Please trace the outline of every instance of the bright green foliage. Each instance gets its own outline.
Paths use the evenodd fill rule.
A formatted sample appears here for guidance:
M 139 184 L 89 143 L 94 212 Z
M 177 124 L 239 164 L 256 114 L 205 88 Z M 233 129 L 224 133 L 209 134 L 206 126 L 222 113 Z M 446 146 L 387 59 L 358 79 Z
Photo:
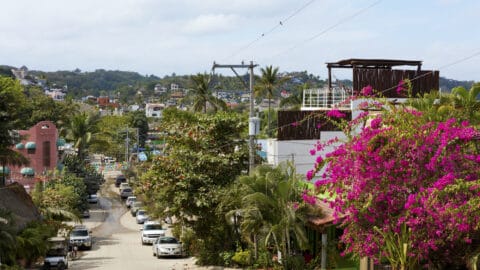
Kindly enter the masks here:
M 17 258 L 21 258 L 25 260 L 26 266 L 29 267 L 41 257 L 45 255 L 49 247 L 47 239 L 57 234 L 55 229 L 47 224 L 42 222 L 33 222 L 28 224 L 26 228 L 17 236 Z
M 100 118 L 99 114 L 88 114 L 84 112 L 83 113 L 74 115 L 70 120 L 69 124 L 67 128 L 67 138 L 74 143 L 74 147 L 77 148 L 77 154 L 81 161 L 86 157 L 88 146 L 97 140 L 96 136 L 98 135 L 98 128 L 97 124 Z
M 140 179 L 137 189 L 137 193 L 145 195 L 146 203 L 157 216 L 171 215 L 176 217 L 188 227 L 192 228 L 197 238 L 193 246 L 203 246 L 207 249 L 205 255 L 216 253 L 212 261 L 201 256 L 205 263 L 217 262 L 219 254 L 231 240 L 225 232 L 225 223 L 223 217 L 218 217 L 215 211 L 219 201 L 218 197 L 220 189 L 230 184 L 242 171 L 246 170 L 248 153 L 246 146 L 241 134 L 245 130 L 247 121 L 234 114 L 220 113 L 213 115 L 196 114 L 174 110 L 165 110 L 161 128 L 166 134 L 166 147 L 164 156 L 160 156 L 153 160 L 151 168 Z
M 27 104 L 24 114 L 23 128 L 29 128 L 40 121 L 51 121 L 56 124 L 57 128 L 62 129 L 73 115 L 78 113 L 79 105 L 75 103 L 70 99 L 63 101 L 54 101 L 51 97 L 47 96 L 41 88 L 37 87 L 26 87 L 25 91 L 27 96 L 26 104 Z
M 149 132 L 148 120 L 144 112 L 142 111 L 133 111 L 135 112 L 130 112 L 127 116 L 129 120 L 129 125 L 130 127 L 138 129 L 138 134 L 139 138 L 138 139 L 140 147 L 144 147 L 145 145 L 145 141 L 147 140 L 148 130 Z
M 15 257 L 16 252 L 15 248 L 16 244 L 16 231 L 13 217 L 12 213 L 8 210 L 0 208 L 0 256 L 2 263 L 7 264 L 13 264 Z
M 306 249 L 307 240 L 305 230 L 305 219 L 306 215 L 311 209 L 310 205 L 303 203 L 299 203 L 302 199 L 302 192 L 304 189 L 301 178 L 295 172 L 294 167 L 290 164 L 283 164 L 275 168 L 268 166 L 258 166 L 250 176 L 242 176 L 239 180 L 241 185 L 245 188 L 244 191 L 240 209 L 232 210 L 240 216 L 240 229 L 246 237 L 255 239 L 260 238 L 265 239 L 264 248 L 273 245 L 275 250 L 283 253 L 286 260 L 295 247 L 290 244 L 295 241 L 297 248 Z
M 209 105 L 215 112 L 218 110 L 226 110 L 226 105 L 224 101 L 212 95 L 212 92 L 210 88 L 210 82 L 211 78 L 206 74 L 200 74 L 191 76 L 191 80 L 193 85 L 193 90 L 192 88 L 191 93 L 193 100 L 193 111 L 198 112 L 202 111 L 203 113 L 207 113 L 207 106 Z
M 61 175 L 63 182 L 71 182 L 67 179 L 76 179 L 78 178 L 83 179 L 83 188 L 81 184 L 79 188 L 76 188 L 76 192 L 80 194 L 83 197 L 89 194 L 94 194 L 100 189 L 100 184 L 104 182 L 103 176 L 95 170 L 95 168 L 81 160 L 76 156 L 71 155 L 67 155 L 64 160 L 65 170 Z M 74 181 L 75 183 L 69 185 L 77 186 L 77 181 Z M 70 175 L 74 173 L 74 176 Z
M 97 122 L 96 127 L 97 131 L 96 138 L 96 142 L 92 143 L 90 147 L 90 152 L 97 153 L 103 153 L 106 155 L 116 157 L 123 157 L 125 152 L 126 129 L 130 125 L 129 121 L 129 117 L 123 116 L 104 116 Z M 135 130 L 129 128 L 129 137 L 132 141 L 136 141 L 135 134 Z
M 278 72 L 279 68 L 277 67 L 273 68 L 273 66 L 267 66 L 261 69 L 262 74 L 260 78 L 256 83 L 254 91 L 255 91 L 256 96 L 262 97 L 266 97 L 269 103 L 268 104 L 267 131 L 267 135 L 271 136 L 271 105 L 271 101 L 274 97 L 274 93 L 277 87 L 283 84 L 288 78 L 285 77 L 281 78 L 278 76 Z

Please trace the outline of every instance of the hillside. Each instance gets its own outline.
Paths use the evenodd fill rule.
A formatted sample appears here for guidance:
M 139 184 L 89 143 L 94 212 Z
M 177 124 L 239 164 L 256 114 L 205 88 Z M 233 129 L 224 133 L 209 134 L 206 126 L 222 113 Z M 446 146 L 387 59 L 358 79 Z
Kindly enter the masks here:
M 45 79 L 50 87 L 66 89 L 68 95 L 74 98 L 78 98 L 90 95 L 96 96 L 107 95 L 120 97 L 123 101 L 131 100 L 140 90 L 145 97 L 154 96 L 154 89 L 157 84 L 170 90 L 171 84 L 175 84 L 182 88 L 191 88 L 190 75 L 177 75 L 174 73 L 161 78 L 154 75 L 142 75 L 137 72 L 99 69 L 92 72 L 84 72 L 77 69 L 72 71 L 57 71 L 53 72 L 35 71 L 36 70 L 29 71 L 29 76 Z M 276 96 L 281 90 L 294 91 L 304 87 L 322 87 L 327 82 L 319 77 L 302 70 L 301 72 L 285 72 L 279 75 L 291 78 L 277 91 Z M 241 82 L 236 76 L 230 76 L 216 75 L 211 83 L 212 87 L 217 90 L 227 91 L 232 90 L 245 90 L 245 86 Z M 450 92 L 453 87 L 462 86 L 469 89 L 475 81 L 462 81 L 440 77 L 440 89 L 444 92 Z M 0 75 L 12 76 L 11 70 L 12 66 L 0 66 Z M 341 83 L 345 85 L 352 85 L 351 80 L 342 80 Z M 248 83 L 248 74 L 244 74 L 243 79 Z

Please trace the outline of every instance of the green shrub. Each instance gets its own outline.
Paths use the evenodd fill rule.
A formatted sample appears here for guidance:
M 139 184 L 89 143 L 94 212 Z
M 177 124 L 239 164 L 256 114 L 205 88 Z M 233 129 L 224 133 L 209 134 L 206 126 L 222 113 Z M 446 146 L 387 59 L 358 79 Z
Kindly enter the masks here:
M 290 256 L 286 258 L 285 263 L 285 269 L 293 270 L 300 269 L 306 269 L 304 257 L 300 255 L 293 255 L 295 256 Z
M 272 258 L 272 254 L 267 251 L 260 251 L 258 254 L 258 259 L 257 257 L 256 264 L 257 264 L 261 267 L 265 268 L 270 267 L 273 265 Z
M 233 257 L 232 256 L 232 260 L 236 263 L 241 266 L 246 266 L 251 265 L 251 254 L 250 250 L 246 250 L 244 251 L 237 251 Z
M 226 251 L 225 252 L 221 252 L 220 255 L 223 259 L 223 265 L 228 267 L 233 265 L 233 259 L 232 259 L 235 254 L 234 252 Z

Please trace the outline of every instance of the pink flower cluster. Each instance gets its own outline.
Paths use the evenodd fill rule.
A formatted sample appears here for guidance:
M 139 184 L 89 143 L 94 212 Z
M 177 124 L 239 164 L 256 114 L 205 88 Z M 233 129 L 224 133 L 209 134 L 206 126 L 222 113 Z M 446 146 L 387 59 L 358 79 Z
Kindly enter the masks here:
M 342 112 L 337 109 L 333 109 L 327 112 L 327 117 L 336 118 L 342 118 L 346 117 L 346 114 Z
M 410 231 L 409 238 L 409 255 L 419 262 L 426 262 L 431 257 L 443 255 L 456 248 L 461 249 L 475 237 L 480 237 L 480 172 L 480 155 L 477 148 L 478 131 L 464 122 L 460 123 L 454 119 L 438 123 L 426 122 L 416 110 L 398 110 L 374 119 L 369 127 L 364 128 L 359 134 L 327 155 L 325 171 L 316 184 L 335 198 L 331 204 L 337 217 L 349 213 L 342 221 L 345 230 L 341 240 L 347 245 L 347 252 L 380 260 L 384 250 L 385 242 L 381 234 L 372 228 L 376 227 L 386 234 L 400 234 L 402 227 L 406 225 Z M 312 179 L 326 161 L 320 156 L 314 168 L 307 173 L 307 178 Z M 310 203 L 312 199 L 305 193 L 304 200 Z

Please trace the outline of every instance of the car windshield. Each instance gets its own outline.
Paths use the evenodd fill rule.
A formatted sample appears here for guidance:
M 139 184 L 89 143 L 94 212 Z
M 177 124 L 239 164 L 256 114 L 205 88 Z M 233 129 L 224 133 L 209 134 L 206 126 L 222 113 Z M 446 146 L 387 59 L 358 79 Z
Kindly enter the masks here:
M 71 236 L 88 236 L 88 231 L 86 230 L 74 230 L 71 232 Z
M 129 192 L 133 191 L 129 188 L 125 188 L 124 190 L 123 188 L 123 192 Z
M 130 202 L 135 202 L 136 200 L 136 198 L 128 198 L 127 200 Z
M 158 241 L 159 243 L 164 244 L 178 244 L 178 242 L 176 238 L 168 237 L 166 238 L 160 238 Z
M 137 215 L 144 215 L 145 213 L 145 211 L 143 210 L 139 210 L 137 213 Z
M 144 230 L 162 230 L 162 226 L 159 224 L 149 224 L 144 226 Z
M 48 250 L 46 255 L 51 257 L 56 256 L 65 256 L 67 254 L 67 250 L 66 252 L 65 248 L 58 248 L 56 249 L 52 249 Z

